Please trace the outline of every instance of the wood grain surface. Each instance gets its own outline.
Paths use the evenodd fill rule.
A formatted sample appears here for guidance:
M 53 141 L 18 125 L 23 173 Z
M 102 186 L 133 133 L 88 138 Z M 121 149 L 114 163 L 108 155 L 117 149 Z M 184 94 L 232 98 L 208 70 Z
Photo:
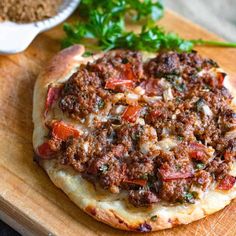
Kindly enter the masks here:
M 124 232 L 112 228 L 96 221 L 81 211 L 68 199 L 66 195 L 54 186 L 41 168 L 37 164 L 32 161 L 33 154 L 32 145 L 32 100 L 34 84 L 38 74 L 43 67 L 47 62 L 60 48 L 60 40 L 63 34 L 60 26 L 39 36 L 38 36 L 28 50 L 21 54 L 10 56 L 0 56 L 0 112 L 1 116 L 0 123 L 0 217 L 18 231 L 24 235 L 68 235 L 72 236 L 77 235 L 100 235 L 104 236 L 113 235 L 138 235 L 133 233 Z M 189 225 L 176 227 L 176 228 L 155 233 L 150 233 L 149 235 L 171 236 L 190 235 L 213 235 L 236 236 L 236 200 L 223 210 L 202 220 L 193 223 Z M 161 22 L 168 30 L 175 30 L 182 36 L 189 38 L 219 39 L 217 37 L 172 13 L 168 12 L 165 17 Z M 236 85 L 236 71 L 235 67 L 236 55 L 236 49 L 215 48 L 211 47 L 205 48 L 196 48 L 205 56 L 215 59 L 230 74 Z
M 230 41 L 236 41 L 236 0 L 178 0 L 163 0 L 165 6 L 177 12 L 183 16 L 211 31 Z

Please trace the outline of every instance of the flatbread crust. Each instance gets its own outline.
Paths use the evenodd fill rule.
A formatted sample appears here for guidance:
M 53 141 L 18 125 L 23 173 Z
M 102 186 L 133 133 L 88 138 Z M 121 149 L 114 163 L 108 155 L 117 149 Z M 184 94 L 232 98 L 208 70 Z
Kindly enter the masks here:
M 136 208 L 129 204 L 125 201 L 124 193 L 118 194 L 112 194 L 101 189 L 95 190 L 92 184 L 84 179 L 71 167 L 59 165 L 55 160 L 41 160 L 40 164 L 45 170 L 54 184 L 65 192 L 74 203 L 87 213 L 99 221 L 103 222 L 116 228 L 132 231 L 139 231 L 143 232 L 159 230 L 173 227 L 180 224 L 188 224 L 220 210 L 230 203 L 232 199 L 236 198 L 236 186 L 228 191 L 215 190 L 215 186 L 203 193 L 199 200 L 194 204 L 172 205 L 164 205 L 159 203 L 149 208 Z M 51 61 L 45 69 L 40 75 L 35 85 L 33 107 L 33 120 L 34 124 L 33 141 L 34 150 L 45 141 L 44 138 L 48 131 L 44 124 L 44 119 L 45 101 L 48 85 L 54 82 L 61 82 L 67 80 L 75 71 L 82 62 L 90 61 L 96 59 L 103 54 L 100 54 L 95 57 L 83 58 L 84 47 L 79 44 L 59 52 Z M 236 94 L 227 78 L 225 86 L 231 91 L 234 96 Z M 236 176 L 236 163 L 231 170 L 231 175 Z

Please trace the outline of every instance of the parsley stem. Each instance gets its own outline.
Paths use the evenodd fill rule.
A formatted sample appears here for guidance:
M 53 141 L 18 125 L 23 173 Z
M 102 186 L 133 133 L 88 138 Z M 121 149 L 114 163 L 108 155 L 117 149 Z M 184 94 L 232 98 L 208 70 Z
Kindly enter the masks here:
M 236 43 L 234 42 L 227 42 L 215 41 L 211 41 L 199 39 L 200 40 L 189 40 L 195 45 L 200 45 L 211 46 L 226 47 L 236 48 Z

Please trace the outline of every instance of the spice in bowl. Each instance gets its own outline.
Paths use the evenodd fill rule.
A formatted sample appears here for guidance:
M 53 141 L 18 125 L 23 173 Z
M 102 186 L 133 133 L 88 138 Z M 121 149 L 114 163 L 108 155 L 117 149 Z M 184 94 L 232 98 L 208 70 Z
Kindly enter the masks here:
M 62 1 L 63 0 L 0 0 L 0 21 L 11 21 L 19 23 L 27 23 L 39 21 L 47 19 L 52 17 L 56 15 Z

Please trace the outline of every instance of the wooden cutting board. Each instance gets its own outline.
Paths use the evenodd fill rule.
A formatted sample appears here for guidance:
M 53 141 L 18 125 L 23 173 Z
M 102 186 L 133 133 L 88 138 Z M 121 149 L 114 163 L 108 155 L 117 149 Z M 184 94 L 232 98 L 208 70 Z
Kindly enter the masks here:
M 32 105 L 33 87 L 38 74 L 42 68 L 53 55 L 60 50 L 60 40 L 63 36 L 62 27 L 60 26 L 37 37 L 27 51 L 18 55 L 6 56 L 0 56 L 0 174 L 0 218 L 24 235 L 67 235 L 71 236 L 78 235 L 100 235 L 104 236 L 113 235 L 137 235 L 135 234 L 117 230 L 96 221 L 81 211 L 68 199 L 66 195 L 54 186 L 42 169 L 32 161 L 33 153 L 31 140 L 33 127 L 32 122 Z M 202 220 L 198 221 L 186 226 L 180 226 L 176 228 L 156 233 L 150 233 L 150 235 L 194 235 L 198 236 L 207 235 L 236 235 L 236 200 L 223 210 Z M 182 37 L 191 38 L 218 39 L 219 38 L 178 16 L 171 12 L 167 12 L 165 18 L 160 22 L 169 30 L 177 31 Z M 230 74 L 236 85 L 236 49 L 232 49 L 208 47 L 198 49 L 200 53 L 217 61 Z

